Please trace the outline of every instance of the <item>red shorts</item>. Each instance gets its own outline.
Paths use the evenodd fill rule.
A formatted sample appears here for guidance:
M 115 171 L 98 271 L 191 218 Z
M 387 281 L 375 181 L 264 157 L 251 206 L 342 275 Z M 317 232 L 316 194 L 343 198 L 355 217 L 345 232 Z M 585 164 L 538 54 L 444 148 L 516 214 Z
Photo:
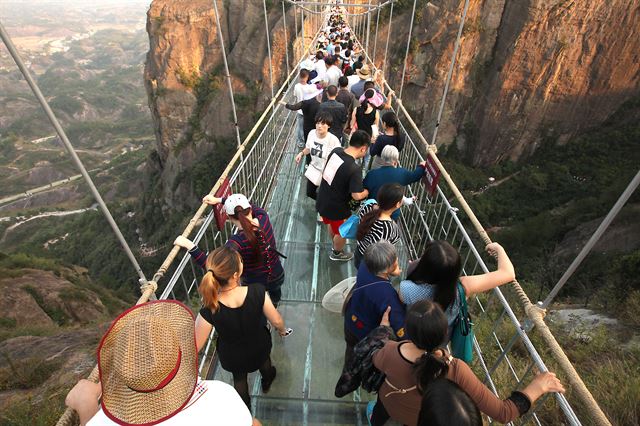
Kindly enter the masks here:
M 323 224 L 324 223 L 328 225 L 329 225 L 334 235 L 340 235 L 339 228 L 346 220 L 347 219 L 334 220 L 328 219 L 324 217 L 322 217 Z

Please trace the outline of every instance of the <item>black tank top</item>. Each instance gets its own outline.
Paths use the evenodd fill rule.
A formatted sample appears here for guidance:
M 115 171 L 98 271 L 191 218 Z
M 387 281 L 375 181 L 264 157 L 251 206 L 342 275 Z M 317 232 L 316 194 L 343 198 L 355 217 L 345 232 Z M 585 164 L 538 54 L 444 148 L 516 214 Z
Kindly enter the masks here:
M 367 107 L 359 106 L 356 111 L 356 121 L 358 130 L 362 130 L 369 134 L 369 136 L 372 136 L 372 126 L 375 122 L 376 110 L 374 107 L 369 114 L 365 113 Z

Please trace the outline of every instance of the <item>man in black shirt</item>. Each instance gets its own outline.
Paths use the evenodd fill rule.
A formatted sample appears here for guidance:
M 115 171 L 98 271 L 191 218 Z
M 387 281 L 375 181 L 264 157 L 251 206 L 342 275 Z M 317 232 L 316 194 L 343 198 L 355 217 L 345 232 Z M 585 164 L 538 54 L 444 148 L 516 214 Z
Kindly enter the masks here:
M 333 242 L 333 249 L 329 259 L 339 261 L 348 261 L 353 257 L 353 253 L 347 253 L 343 251 L 346 241 L 339 233 L 339 227 L 351 215 L 350 200 L 364 200 L 368 195 L 368 191 L 363 188 L 361 166 L 357 165 L 355 160 L 363 158 L 366 154 L 370 144 L 370 137 L 366 132 L 359 130 L 352 135 L 349 145 L 346 149 L 336 148 L 329 156 L 323 172 L 322 180 L 317 195 L 316 208 L 324 223 L 328 225 Z
M 331 85 L 326 88 L 327 101 L 321 103 L 318 111 L 328 111 L 333 117 L 333 123 L 329 131 L 339 139 L 342 143 L 342 136 L 345 125 L 347 121 L 347 111 L 345 107 L 342 103 L 336 101 L 336 97 L 338 93 L 337 86 Z
M 343 133 L 343 143 L 348 144 L 349 140 L 349 136 L 351 132 L 350 124 L 350 120 L 353 109 L 357 107 L 357 102 L 353 93 L 349 90 L 348 85 L 348 81 L 347 77 L 343 76 L 339 78 L 339 88 L 336 100 L 344 105 L 347 111 L 347 121 L 344 128 Z

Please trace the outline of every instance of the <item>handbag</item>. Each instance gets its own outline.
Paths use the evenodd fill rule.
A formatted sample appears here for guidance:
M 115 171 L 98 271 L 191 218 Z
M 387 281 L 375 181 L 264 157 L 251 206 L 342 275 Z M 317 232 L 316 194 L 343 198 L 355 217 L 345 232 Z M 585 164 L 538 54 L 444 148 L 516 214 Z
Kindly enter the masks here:
M 304 174 L 305 177 L 312 183 L 316 186 L 319 187 L 321 183 L 322 179 L 322 172 L 311 165 L 309 165 L 306 170 Z
M 346 306 L 354 292 L 375 284 L 389 282 L 387 281 L 378 281 L 364 285 L 354 290 L 354 288 L 356 281 L 356 277 L 350 277 L 341 281 L 330 289 L 327 292 L 323 297 L 322 302 L 322 306 L 331 312 L 340 313 L 344 313 Z
M 457 285 L 458 292 L 461 298 L 461 306 L 457 317 L 453 325 L 452 335 L 450 344 L 451 348 L 451 352 L 454 357 L 462 360 L 468 364 L 473 360 L 473 341 L 474 337 L 471 318 L 468 309 L 464 288 L 459 282 Z
M 330 312 L 341 313 L 346 299 L 356 282 L 356 277 L 350 277 L 341 281 L 330 289 L 327 292 L 323 297 L 322 302 L 322 306 Z
M 342 238 L 349 239 L 356 239 L 357 234 L 357 230 L 360 223 L 360 216 L 356 213 L 349 217 L 344 223 L 339 226 L 339 232 Z M 376 200 L 372 199 L 368 199 L 360 204 L 360 208 L 372 204 L 376 203 Z

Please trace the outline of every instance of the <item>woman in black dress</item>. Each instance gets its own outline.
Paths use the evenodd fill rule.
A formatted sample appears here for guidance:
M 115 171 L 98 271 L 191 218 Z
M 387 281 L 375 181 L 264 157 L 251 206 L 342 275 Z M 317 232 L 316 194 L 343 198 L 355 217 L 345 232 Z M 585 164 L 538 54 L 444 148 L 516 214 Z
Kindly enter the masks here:
M 203 305 L 196 319 L 195 328 L 196 341 L 198 352 L 205 344 L 207 339 L 214 327 L 218 334 L 217 347 L 220 361 L 223 368 L 233 374 L 234 387 L 250 409 L 250 399 L 247 378 L 248 373 L 259 370 L 262 377 L 262 389 L 264 393 L 268 391 L 276 375 L 276 368 L 271 364 L 270 354 L 272 345 L 271 336 L 266 324 L 267 318 L 282 337 L 288 334 L 283 320 L 271 301 L 262 284 L 254 284 L 247 286 L 240 286 L 240 277 L 243 271 L 242 259 L 237 251 L 225 246 L 216 249 L 209 254 L 206 261 L 206 273 L 199 286 L 199 292 L 203 301 Z

